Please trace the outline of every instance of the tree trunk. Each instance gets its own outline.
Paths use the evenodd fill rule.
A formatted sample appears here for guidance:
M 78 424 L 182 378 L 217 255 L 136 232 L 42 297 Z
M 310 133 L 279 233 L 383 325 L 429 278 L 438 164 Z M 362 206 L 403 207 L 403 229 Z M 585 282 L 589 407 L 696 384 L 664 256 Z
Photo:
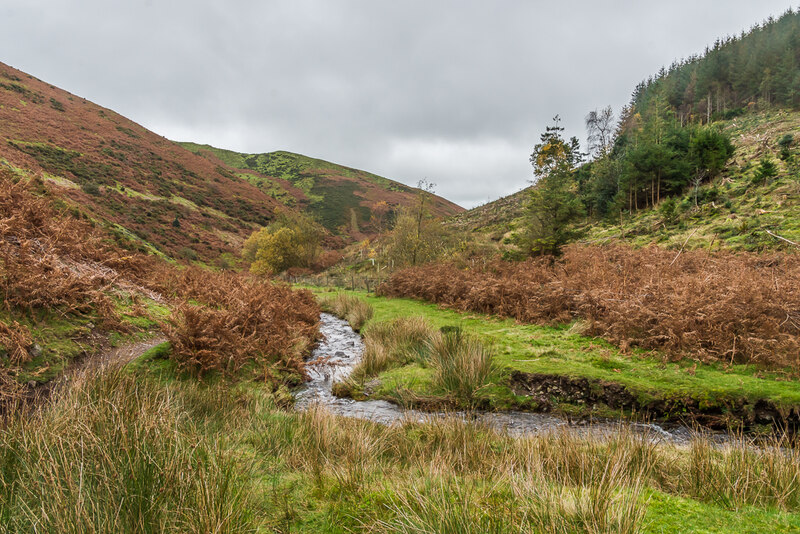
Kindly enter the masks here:
M 656 197 L 657 199 L 657 203 L 660 203 L 660 195 L 661 175 L 661 171 L 659 170 L 657 182 L 657 193 Z

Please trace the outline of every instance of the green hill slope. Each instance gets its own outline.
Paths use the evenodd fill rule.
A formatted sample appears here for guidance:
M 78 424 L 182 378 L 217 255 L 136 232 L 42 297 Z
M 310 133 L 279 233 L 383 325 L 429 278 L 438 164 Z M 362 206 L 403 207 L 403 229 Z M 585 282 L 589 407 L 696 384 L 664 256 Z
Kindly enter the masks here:
M 751 114 L 719 123 L 720 127 L 730 134 L 736 150 L 732 159 L 719 177 L 699 187 L 697 207 L 692 188 L 672 200 L 662 202 L 658 208 L 635 211 L 624 215 L 620 221 L 584 225 L 586 240 L 622 239 L 638 246 L 654 243 L 673 248 L 682 247 L 693 248 L 713 246 L 738 250 L 758 251 L 793 248 L 791 244 L 781 238 L 800 244 L 800 151 L 795 147 L 789 148 L 789 157 L 782 161 L 779 140 L 786 136 L 800 133 L 800 112 L 779 110 Z M 761 161 L 766 158 L 776 166 L 776 175 L 763 180 L 758 179 Z
M 582 165 L 569 179 L 568 186 L 579 198 L 588 217 L 578 223 L 585 241 L 596 243 L 617 238 L 639 246 L 654 243 L 669 247 L 717 246 L 752 251 L 790 247 L 799 242 L 800 147 L 800 78 L 796 66 L 800 60 L 800 13 L 790 10 L 777 18 L 770 18 L 738 36 L 719 39 L 701 54 L 676 62 L 636 86 L 628 105 L 620 111 L 618 121 L 605 124 L 604 141 L 590 145 L 594 159 Z M 526 192 L 522 192 L 452 218 L 451 225 L 466 230 L 486 234 L 498 242 L 521 230 L 525 223 Z M 731 157 L 727 138 L 735 148 Z
M 181 146 L 212 161 L 219 162 L 235 169 L 239 177 L 254 185 L 274 198 L 288 205 L 300 207 L 316 218 L 328 229 L 337 234 L 358 238 L 376 233 L 380 225 L 375 221 L 379 211 L 385 217 L 385 212 L 416 202 L 417 189 L 371 173 L 294 153 L 282 151 L 258 154 L 245 154 L 194 143 L 182 142 Z M 440 197 L 434 197 L 430 207 L 434 216 L 449 216 L 464 210 L 460 206 Z M 281 189 L 281 184 L 290 183 L 293 189 L 288 195 Z
M 681 195 L 665 201 L 655 208 L 635 209 L 605 220 L 589 219 L 577 225 L 584 231 L 581 241 L 598 242 L 616 239 L 638 246 L 654 244 L 677 249 L 685 244 L 687 248 L 709 247 L 756 251 L 794 248 L 776 235 L 800 244 L 800 148 L 800 136 L 789 149 L 789 157 L 783 161 L 779 141 L 788 135 L 800 135 L 800 113 L 787 109 L 761 112 L 753 112 L 725 121 L 719 121 L 713 124 L 729 134 L 735 147 L 734 156 L 720 175 L 712 181 L 701 185 L 698 190 L 698 205 L 695 207 L 694 192 L 690 187 Z M 524 228 L 525 208 L 529 194 L 527 189 L 449 218 L 448 224 L 460 230 L 486 235 L 499 242 Z M 755 179 L 763 158 L 775 163 L 777 174 L 761 183 Z

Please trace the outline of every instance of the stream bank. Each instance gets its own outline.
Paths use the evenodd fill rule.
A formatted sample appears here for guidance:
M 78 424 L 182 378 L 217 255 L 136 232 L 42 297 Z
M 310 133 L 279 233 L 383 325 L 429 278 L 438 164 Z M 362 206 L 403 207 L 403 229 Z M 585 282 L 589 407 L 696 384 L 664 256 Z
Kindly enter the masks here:
M 348 322 L 326 313 L 322 313 L 320 330 L 322 338 L 307 365 L 309 380 L 296 394 L 296 409 L 302 410 L 313 404 L 323 405 L 334 414 L 368 420 L 383 424 L 389 424 L 410 420 L 426 420 L 448 417 L 456 417 L 473 420 L 518 435 L 532 435 L 567 428 L 579 433 L 614 433 L 624 427 L 646 433 L 654 439 L 680 443 L 688 442 L 694 433 L 689 427 L 678 425 L 667 429 L 655 424 L 614 421 L 572 421 L 551 413 L 536 413 L 515 411 L 501 412 L 426 411 L 405 408 L 384 400 L 357 400 L 336 396 L 331 392 L 335 382 L 346 379 L 360 359 L 364 346 L 359 334 L 353 331 Z M 528 384 L 532 392 L 542 392 L 543 384 L 516 377 L 517 384 Z M 565 394 L 568 388 L 564 387 L 560 391 Z M 722 434 L 714 438 L 725 439 Z

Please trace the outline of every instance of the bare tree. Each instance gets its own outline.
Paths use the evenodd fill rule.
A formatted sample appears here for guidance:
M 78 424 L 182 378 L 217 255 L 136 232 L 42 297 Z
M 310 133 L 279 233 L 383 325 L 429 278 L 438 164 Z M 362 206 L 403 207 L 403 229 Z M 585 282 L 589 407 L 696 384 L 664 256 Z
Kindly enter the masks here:
M 610 150 L 615 126 L 614 121 L 614 114 L 611 105 L 599 110 L 590 111 L 585 120 L 588 136 L 588 147 L 591 154 L 596 157 L 602 157 Z
M 417 187 L 419 191 L 418 196 L 418 204 L 416 208 L 417 212 L 415 216 L 416 220 L 416 244 L 413 250 L 412 261 L 412 265 L 416 265 L 419 248 L 422 241 L 422 233 L 423 221 L 427 213 L 425 207 L 426 200 L 433 196 L 434 189 L 436 184 L 429 182 L 426 177 L 425 179 L 419 181 Z

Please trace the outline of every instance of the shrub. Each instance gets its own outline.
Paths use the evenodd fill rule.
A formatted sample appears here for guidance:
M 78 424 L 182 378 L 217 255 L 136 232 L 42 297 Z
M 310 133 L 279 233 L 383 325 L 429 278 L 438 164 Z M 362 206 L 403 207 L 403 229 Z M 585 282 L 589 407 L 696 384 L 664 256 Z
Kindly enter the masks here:
M 671 197 L 661 202 L 659 206 L 658 205 L 658 210 L 662 218 L 662 222 L 666 225 L 669 226 L 675 223 L 678 217 L 677 210 L 677 203 L 675 199 Z
M 261 282 L 247 275 L 228 271 L 214 272 L 193 267 L 185 269 L 175 280 L 170 281 L 185 300 L 175 310 L 164 325 L 164 330 L 173 347 L 172 357 L 182 366 L 200 375 L 212 370 L 233 373 L 249 362 L 255 362 L 269 378 L 272 374 L 271 368 L 288 372 L 286 378 L 295 381 L 304 377 L 304 356 L 316 340 L 320 309 L 309 291 L 294 291 L 286 286 Z
M 771 178 L 777 176 L 778 172 L 777 166 L 775 164 L 770 158 L 765 156 L 761 159 L 758 167 L 752 179 L 753 183 L 760 184 L 768 183 Z
M 784 161 L 790 159 L 791 155 L 790 149 L 794 141 L 793 134 L 787 133 L 778 140 L 778 144 L 780 148 L 780 159 Z
M 289 215 L 283 212 L 274 223 L 255 232 L 248 238 L 243 247 L 242 254 L 244 259 L 251 262 L 250 272 L 261 275 L 276 274 L 293 267 L 308 267 L 312 265 L 320 254 L 320 244 L 324 231 L 319 225 L 309 218 L 301 214 Z
M 758 362 L 763 364 L 800 366 L 800 256 L 789 254 L 749 256 L 722 252 L 711 255 L 703 251 L 684 251 L 680 254 L 655 247 L 636 250 L 624 246 L 584 247 L 574 245 L 567 248 L 563 259 L 555 263 L 542 259 L 533 259 L 520 263 L 494 262 L 483 268 L 462 270 L 448 263 L 400 270 L 377 289 L 380 295 L 419 298 L 453 308 L 511 317 L 529 323 L 567 323 L 579 317 L 589 322 L 589 334 L 602 336 L 615 343 L 663 350 L 676 357 L 690 356 L 730 362 Z

